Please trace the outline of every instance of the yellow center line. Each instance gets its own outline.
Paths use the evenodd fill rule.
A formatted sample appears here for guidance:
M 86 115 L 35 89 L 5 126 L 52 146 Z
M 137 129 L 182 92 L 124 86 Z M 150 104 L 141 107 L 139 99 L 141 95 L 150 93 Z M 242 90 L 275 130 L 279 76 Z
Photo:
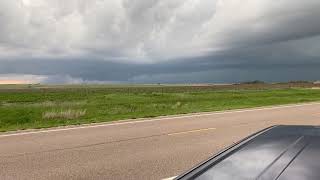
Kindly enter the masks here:
M 179 135 L 191 133 L 201 132 L 204 131 L 214 130 L 217 128 L 207 128 L 203 129 L 198 129 L 187 131 L 172 133 L 166 134 L 169 136 Z

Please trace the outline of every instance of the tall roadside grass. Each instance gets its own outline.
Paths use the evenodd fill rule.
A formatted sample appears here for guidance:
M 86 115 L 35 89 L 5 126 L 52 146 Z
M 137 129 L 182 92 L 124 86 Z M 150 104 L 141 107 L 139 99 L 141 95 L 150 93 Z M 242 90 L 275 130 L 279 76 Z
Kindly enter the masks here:
M 42 118 L 45 119 L 69 119 L 67 120 L 73 119 L 77 119 L 86 115 L 87 110 L 86 109 L 80 110 L 66 109 L 68 110 L 52 111 L 48 111 L 43 113 Z

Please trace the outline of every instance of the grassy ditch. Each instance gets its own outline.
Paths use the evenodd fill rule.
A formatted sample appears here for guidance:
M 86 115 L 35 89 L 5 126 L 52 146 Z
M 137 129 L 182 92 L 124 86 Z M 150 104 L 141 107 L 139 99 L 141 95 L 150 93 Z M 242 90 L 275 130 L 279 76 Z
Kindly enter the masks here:
M 63 88 L 31 90 L 19 90 L 15 91 L 11 89 L 0 91 L 0 131 L 16 130 L 34 128 L 43 128 L 70 125 L 89 123 L 114 121 L 118 120 L 179 114 L 201 112 L 215 111 L 276 105 L 317 101 L 320 101 L 320 89 L 315 89 L 304 88 L 297 89 L 293 88 L 277 89 L 247 90 L 237 90 L 233 89 L 225 90 L 199 90 L 199 89 L 168 91 L 164 88 L 160 91 L 156 88 L 151 90 L 142 88 L 137 91 L 132 91 L 126 87 L 112 89 L 104 88 L 82 88 L 73 89 Z M 125 88 L 122 90 L 118 89 Z

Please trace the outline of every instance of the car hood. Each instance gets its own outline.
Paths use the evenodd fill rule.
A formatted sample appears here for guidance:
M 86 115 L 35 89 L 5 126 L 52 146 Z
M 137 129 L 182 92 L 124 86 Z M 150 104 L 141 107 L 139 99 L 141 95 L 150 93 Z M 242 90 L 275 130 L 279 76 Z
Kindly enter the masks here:
M 275 126 L 264 130 L 247 138 L 246 139 L 223 151 L 189 172 L 177 178 L 178 179 L 196 179 L 203 180 L 222 179 L 226 180 L 237 179 L 241 180 L 254 179 L 264 179 L 268 180 L 272 179 L 287 180 L 301 180 L 305 179 L 312 180 L 320 180 L 320 128 L 315 126 Z

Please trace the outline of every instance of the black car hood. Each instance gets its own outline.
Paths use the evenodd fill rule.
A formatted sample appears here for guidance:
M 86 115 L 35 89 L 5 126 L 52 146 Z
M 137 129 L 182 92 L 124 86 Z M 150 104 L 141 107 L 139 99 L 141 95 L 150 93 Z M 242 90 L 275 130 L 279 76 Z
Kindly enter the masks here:
M 306 179 L 311 180 L 320 180 L 320 128 L 313 126 L 275 126 L 254 135 L 220 153 L 193 170 L 180 177 L 180 179 L 186 179 L 209 180 L 215 179 L 232 180 L 237 179 L 241 180 L 262 179 L 268 180 L 272 179 L 287 180 L 302 180 Z

